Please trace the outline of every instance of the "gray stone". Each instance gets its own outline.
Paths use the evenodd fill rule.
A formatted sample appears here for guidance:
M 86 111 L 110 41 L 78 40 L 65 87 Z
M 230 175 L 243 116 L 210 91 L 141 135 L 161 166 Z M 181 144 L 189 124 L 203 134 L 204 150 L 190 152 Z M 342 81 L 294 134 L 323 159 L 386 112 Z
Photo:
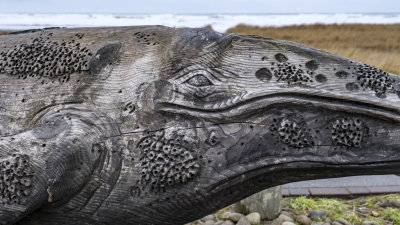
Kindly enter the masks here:
M 251 225 L 250 221 L 245 217 L 244 216 L 240 218 L 240 220 L 235 224 L 238 225 Z
M 227 211 L 223 213 L 219 216 L 219 218 L 224 220 L 229 219 L 230 216 L 232 212 L 228 211 Z
M 320 221 L 325 219 L 328 214 L 327 211 L 323 210 L 313 210 L 309 211 L 308 217 L 312 220 L 315 221 Z
M 332 223 L 332 225 L 343 225 L 340 223 L 335 221 L 335 222 Z
M 215 222 L 215 224 L 213 225 L 221 225 L 226 221 L 219 221 Z
M 280 218 L 277 218 L 273 220 L 270 225 L 283 225 L 281 224 L 288 221 L 284 221 L 284 220 Z
M 278 218 L 282 219 L 284 221 L 293 222 L 293 219 L 290 217 L 284 214 L 280 214 Z
M 228 220 L 224 221 L 223 222 L 221 225 L 234 225 L 234 223 L 232 221 Z
M 215 225 L 215 221 L 213 220 L 208 220 L 204 222 L 204 225 Z
M 365 221 L 361 224 L 364 225 L 379 225 L 379 223 L 374 221 Z
M 243 216 L 244 218 L 244 215 L 240 213 L 231 212 L 229 215 L 228 219 L 234 222 L 238 222 Z
M 261 221 L 260 225 L 271 225 L 273 221 Z
M 324 225 L 324 222 L 314 222 L 316 223 L 312 223 L 312 225 Z
M 350 224 L 347 220 L 343 218 L 340 218 L 335 221 L 338 222 L 344 225 L 350 225 Z
M 211 214 L 209 215 L 208 215 L 202 218 L 201 220 L 203 221 L 214 220 L 215 218 L 216 217 L 212 214 Z
M 400 202 L 396 200 L 392 199 L 388 199 L 383 201 L 379 203 L 378 202 L 378 206 L 385 208 L 388 207 L 396 208 L 400 208 Z
M 282 198 L 281 191 L 281 186 L 276 186 L 278 187 L 273 187 L 262 191 L 247 198 L 242 200 L 234 205 L 235 211 L 245 214 L 248 214 L 252 212 L 258 212 L 260 215 L 262 220 L 271 220 L 276 218 L 279 214 L 281 210 L 281 202 Z
M 311 223 L 310 217 L 309 219 L 307 216 L 303 215 L 298 215 L 294 217 L 296 218 L 295 219 L 299 224 L 304 225 L 310 225 Z
M 255 213 L 251 213 L 247 215 L 246 216 L 246 217 L 248 220 L 252 225 L 259 224 L 260 224 L 261 220 L 260 214 L 257 212 L 253 212 Z
M 283 225 L 295 225 L 297 224 L 293 224 L 295 223 L 288 221 L 286 221 L 281 224 Z

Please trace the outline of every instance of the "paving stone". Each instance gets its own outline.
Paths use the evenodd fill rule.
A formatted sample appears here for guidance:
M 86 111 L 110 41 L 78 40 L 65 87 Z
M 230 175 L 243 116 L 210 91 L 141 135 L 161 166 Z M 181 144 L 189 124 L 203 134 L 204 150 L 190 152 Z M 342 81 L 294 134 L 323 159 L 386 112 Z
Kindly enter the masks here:
M 370 192 L 368 188 L 366 187 L 348 187 L 347 190 L 352 194 L 369 194 Z
M 368 188 L 370 192 L 374 194 L 381 193 L 393 193 L 400 192 L 400 186 L 370 186 L 366 187 Z
M 309 188 L 311 195 L 316 196 L 322 196 L 339 195 L 347 195 L 350 193 L 345 189 L 347 188 L 336 187 L 332 188 L 326 187 L 328 188 Z
M 289 191 L 291 196 L 297 196 L 306 195 L 310 195 L 308 188 L 290 188 Z
M 282 196 L 290 196 L 290 193 L 289 189 L 285 188 L 281 190 L 282 194 Z

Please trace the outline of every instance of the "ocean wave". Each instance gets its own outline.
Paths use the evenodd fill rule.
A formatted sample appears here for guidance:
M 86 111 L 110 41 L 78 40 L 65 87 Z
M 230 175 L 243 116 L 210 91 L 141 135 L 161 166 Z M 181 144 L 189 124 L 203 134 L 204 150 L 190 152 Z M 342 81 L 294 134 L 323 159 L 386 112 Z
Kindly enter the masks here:
M 220 32 L 224 32 L 229 28 L 233 27 L 239 24 L 243 24 L 257 26 L 283 26 L 322 23 L 320 24 L 343 24 L 350 23 L 373 24 L 387 24 L 400 23 L 400 14 L 358 14 L 354 13 L 348 14 L 344 13 L 338 14 L 206 14 L 202 15 L 190 14 L 187 15 L 183 14 L 56 14 L 0 13 L 0 29 L 5 30 L 11 30 L 32 29 L 48 27 L 82 27 L 105 26 L 123 26 L 146 25 L 163 25 L 173 27 L 203 27 L 207 25 L 212 25 L 213 29 Z

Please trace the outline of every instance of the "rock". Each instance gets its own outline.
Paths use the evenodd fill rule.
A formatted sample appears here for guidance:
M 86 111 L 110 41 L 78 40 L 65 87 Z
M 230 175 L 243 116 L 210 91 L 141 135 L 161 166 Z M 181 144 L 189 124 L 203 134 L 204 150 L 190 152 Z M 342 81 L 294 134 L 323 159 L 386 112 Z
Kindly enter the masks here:
M 311 223 L 311 221 L 307 216 L 303 215 L 299 215 L 295 216 L 295 219 L 299 224 L 304 225 L 310 225 Z
M 246 217 L 250 223 L 251 224 L 253 225 L 260 224 L 261 220 L 261 217 L 259 213 L 255 212 L 253 213 L 251 213 L 246 216 Z
M 234 204 L 234 211 L 239 212 L 243 214 L 248 214 L 252 212 L 258 212 L 260 215 L 262 220 L 272 220 L 276 218 L 279 214 L 281 210 L 281 202 L 282 198 L 281 191 L 281 186 L 276 186 L 278 187 L 273 187 L 260 192 L 249 197 L 239 202 Z
M 289 222 L 293 222 L 293 219 L 290 217 L 284 214 L 280 214 L 278 218 L 282 219 L 285 223 L 286 221 Z
M 244 218 L 244 215 L 240 213 L 231 212 L 228 218 L 230 220 L 233 222 L 238 222 L 243 216 Z
M 343 225 L 351 225 L 348 221 L 343 218 L 340 218 L 335 221 L 338 222 Z
M 201 220 L 203 221 L 214 220 L 215 218 L 213 214 L 209 214 L 211 215 L 208 215 L 202 218 Z
M 234 222 L 236 222 L 240 220 L 240 218 L 244 216 L 244 215 L 240 213 L 225 211 L 227 212 L 222 213 L 219 217 L 221 219 L 226 220 L 230 220 Z
M 215 225 L 223 225 L 225 221 L 219 221 L 214 224 Z
M 380 224 L 374 221 L 365 221 L 361 224 L 364 225 L 378 225 Z
M 315 222 L 317 223 L 312 223 L 312 225 L 324 225 L 324 222 Z
M 327 211 L 323 210 L 311 210 L 310 212 L 309 210 L 309 214 L 308 216 L 311 220 L 316 221 L 324 220 L 327 216 L 328 215 Z
M 244 216 L 240 218 L 240 220 L 235 224 L 238 225 L 251 225 L 250 221 Z
M 284 220 L 280 218 L 276 218 L 275 221 L 274 219 L 270 225 L 282 225 L 285 221 Z
M 233 221 L 228 220 L 224 221 L 221 225 L 236 225 L 232 222 Z
M 324 222 L 323 225 L 331 225 L 331 223 Z
M 343 225 L 340 223 L 335 221 L 335 222 L 332 223 L 332 225 Z
M 398 200 L 391 199 L 387 199 L 389 200 L 385 200 L 379 203 L 378 202 L 378 206 L 385 208 L 387 207 L 400 208 L 400 202 L 396 201 Z
M 292 222 L 286 221 L 281 224 L 283 225 L 296 225 Z
M 324 222 L 326 223 L 330 223 L 328 224 L 332 223 L 332 220 L 330 218 L 326 218 Z
M 379 213 L 375 211 L 371 211 L 371 215 L 375 217 L 378 217 L 380 214 Z
M 213 220 L 209 220 L 205 221 L 204 225 L 215 225 L 215 221 Z
M 292 214 L 291 213 L 286 211 L 282 211 L 281 214 L 283 214 L 292 218 Z
M 227 211 L 223 213 L 219 216 L 219 218 L 224 220 L 228 219 L 230 215 L 232 212 Z
M 271 225 L 273 221 L 261 221 L 261 224 L 259 225 Z
M 369 214 L 371 210 L 370 208 L 362 207 L 358 208 L 357 207 L 356 211 L 361 213 L 364 214 Z

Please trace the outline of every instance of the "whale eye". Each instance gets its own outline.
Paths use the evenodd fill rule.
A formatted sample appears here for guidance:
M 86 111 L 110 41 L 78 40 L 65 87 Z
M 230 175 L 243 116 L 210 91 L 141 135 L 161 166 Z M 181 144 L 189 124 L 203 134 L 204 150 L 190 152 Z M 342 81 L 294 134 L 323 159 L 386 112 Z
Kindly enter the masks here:
M 211 81 L 206 77 L 203 75 L 199 74 L 192 77 L 186 81 L 189 85 L 199 87 L 209 86 L 212 85 Z

